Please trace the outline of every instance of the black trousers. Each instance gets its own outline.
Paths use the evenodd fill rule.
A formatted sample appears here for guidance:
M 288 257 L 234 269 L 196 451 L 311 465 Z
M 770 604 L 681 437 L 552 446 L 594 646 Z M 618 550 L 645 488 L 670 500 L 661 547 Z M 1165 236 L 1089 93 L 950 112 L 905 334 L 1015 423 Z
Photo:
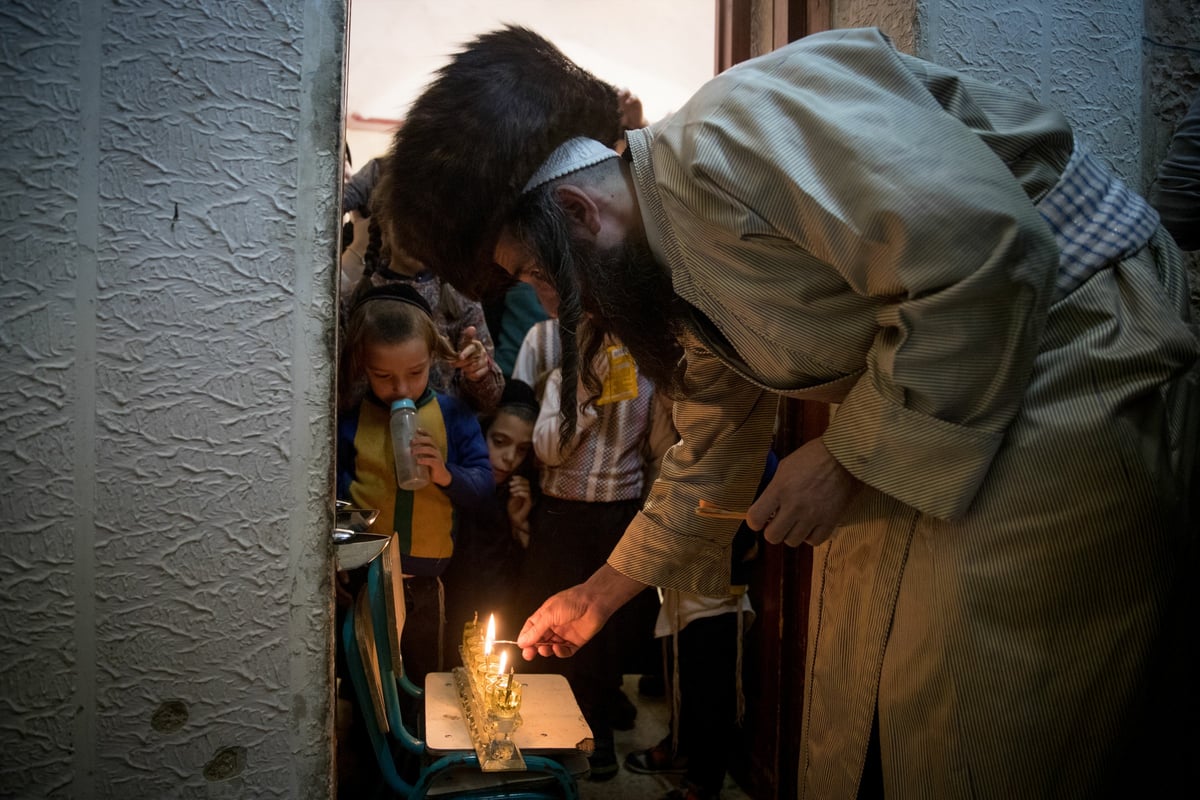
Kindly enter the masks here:
M 554 593 L 583 582 L 602 565 L 641 506 L 641 500 L 595 503 L 571 501 L 545 496 L 534 510 L 531 519 L 531 541 L 522 564 L 517 604 L 522 621 Z M 644 647 L 652 636 L 653 616 L 658 605 L 654 590 L 649 589 L 617 612 L 590 642 L 569 659 L 537 657 L 525 667 L 532 672 L 561 673 L 567 678 L 599 747 L 613 740 L 610 716 L 612 694 L 620 689 L 623 666 L 629 653 Z
M 730 746 L 736 729 L 737 621 L 737 613 L 725 613 L 693 620 L 678 634 L 680 695 L 678 755 L 689 758 L 684 780 L 700 788 L 704 794 L 718 795 L 723 784 L 730 758 Z M 668 636 L 663 640 L 670 656 L 673 647 Z
M 442 622 L 442 612 L 439 599 L 439 578 L 431 576 L 420 576 L 403 579 L 406 608 L 406 617 L 401 642 L 401 651 L 406 676 L 419 687 L 423 687 L 426 674 L 438 671 L 438 650 L 442 642 L 439 633 Z

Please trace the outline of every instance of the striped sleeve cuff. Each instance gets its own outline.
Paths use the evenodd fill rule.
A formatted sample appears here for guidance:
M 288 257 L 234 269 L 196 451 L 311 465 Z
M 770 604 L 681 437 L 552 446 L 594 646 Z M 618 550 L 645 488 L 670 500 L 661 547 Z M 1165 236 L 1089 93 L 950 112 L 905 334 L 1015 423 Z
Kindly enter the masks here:
M 639 512 L 609 557 L 608 565 L 628 577 L 646 584 L 701 595 L 720 597 L 729 595 L 733 590 L 730 583 L 730 546 L 696 536 L 686 536 L 660 525 L 643 512 Z
M 941 519 L 952 519 L 964 515 L 985 476 L 1004 435 L 970 428 L 918 413 L 886 399 L 875 389 L 868 375 L 859 380 L 838 408 L 823 438 L 825 446 L 844 467 L 865 483 L 925 513 Z

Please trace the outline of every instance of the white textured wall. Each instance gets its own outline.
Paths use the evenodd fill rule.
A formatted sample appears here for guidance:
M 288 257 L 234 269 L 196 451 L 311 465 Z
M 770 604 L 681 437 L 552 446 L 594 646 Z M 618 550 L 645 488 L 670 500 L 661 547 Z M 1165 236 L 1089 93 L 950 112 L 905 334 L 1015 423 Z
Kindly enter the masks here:
M 1143 183 L 1148 187 L 1155 180 L 1158 167 L 1167 152 L 1171 138 L 1192 100 L 1200 90 L 1200 11 L 1195 0 L 1146 0 L 1144 53 L 1145 53 L 1142 141 Z M 1200 251 L 1186 254 L 1191 271 L 1193 307 L 1196 315 L 1200 319 Z
M 330 650 L 331 344 L 344 0 L 154 0 L 25 2 L 0 3 L 0 468 L 0 797 L 191 798 L 327 797 L 330 783 Z
M 1014 3 L 997 0 L 833 0 L 834 28 L 874 24 L 889 34 L 901 49 L 990 81 L 1026 91 L 1063 112 L 1074 124 L 1077 137 L 1138 192 L 1147 193 L 1177 124 L 1200 86 L 1200 11 L 1195 0 L 1023 0 Z M 1200 314 L 1200 256 L 1191 253 L 1194 304 Z
M 833 28 L 862 27 L 878 27 L 889 36 L 899 49 L 907 53 L 919 55 L 916 48 L 917 0 L 833 0 L 832 5 Z
M 1145 55 L 1144 141 L 1144 168 L 1147 184 L 1152 180 L 1159 164 L 1165 155 L 1175 129 L 1200 87 L 1200 8 L 1195 0 L 1146 0 L 1144 51 Z
M 1142 186 L 1141 136 L 1143 2 L 1137 0 L 898 0 L 834 0 L 835 27 L 875 24 L 891 35 L 901 49 L 974 76 L 1029 93 L 1066 114 L 1087 146 L 1136 188 Z
M 1077 137 L 1136 189 L 1141 186 L 1141 122 L 1143 5 L 1141 0 L 1031 0 L 1003 3 L 992 0 L 926 0 L 920 3 L 920 54 L 942 64 L 1009 87 L 1024 90 L 1063 112 L 1074 125 Z

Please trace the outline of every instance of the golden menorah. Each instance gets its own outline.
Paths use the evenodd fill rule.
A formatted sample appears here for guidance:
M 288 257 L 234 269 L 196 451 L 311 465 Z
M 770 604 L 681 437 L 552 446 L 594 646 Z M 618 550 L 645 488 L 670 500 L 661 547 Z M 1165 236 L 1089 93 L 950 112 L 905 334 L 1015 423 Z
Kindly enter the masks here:
M 509 664 L 507 651 L 496 649 L 495 617 L 491 614 L 486 627 L 480 625 L 477 616 L 464 626 L 460 650 L 463 666 L 454 670 L 455 680 L 464 714 L 482 769 L 488 771 L 526 769 L 525 761 L 510 736 L 521 724 L 520 710 L 523 686 L 515 677 L 515 668 Z

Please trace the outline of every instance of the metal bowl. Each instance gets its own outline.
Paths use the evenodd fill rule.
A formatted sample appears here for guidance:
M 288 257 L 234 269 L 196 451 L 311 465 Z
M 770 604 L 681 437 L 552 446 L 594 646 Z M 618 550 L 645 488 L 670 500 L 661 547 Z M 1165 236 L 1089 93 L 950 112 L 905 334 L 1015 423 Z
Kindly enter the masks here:
M 354 569 L 368 564 L 382 553 L 390 540 L 390 535 L 371 533 L 342 528 L 335 528 L 333 534 L 337 570 L 342 571 Z

